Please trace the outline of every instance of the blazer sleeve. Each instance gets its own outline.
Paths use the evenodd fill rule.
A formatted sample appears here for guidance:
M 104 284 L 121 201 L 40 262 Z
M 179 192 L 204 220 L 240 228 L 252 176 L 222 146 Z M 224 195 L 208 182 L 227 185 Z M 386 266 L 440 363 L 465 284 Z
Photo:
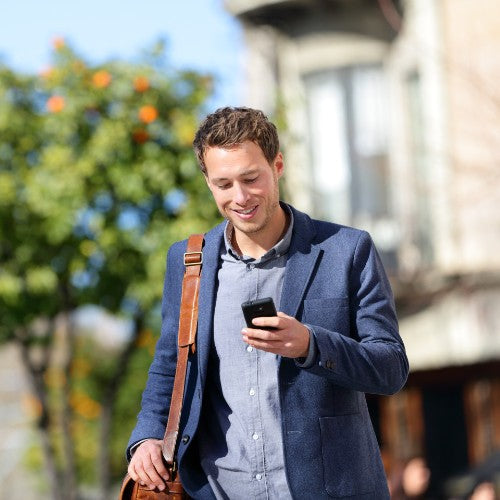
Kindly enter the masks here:
M 185 242 L 177 242 L 170 248 L 167 257 L 167 268 L 164 283 L 162 302 L 162 324 L 160 337 L 156 345 L 155 354 L 149 369 L 147 382 L 142 396 L 141 409 L 138 415 L 136 425 L 131 435 L 127 448 L 127 460 L 131 459 L 131 449 L 139 442 L 149 438 L 162 439 L 164 434 L 167 421 L 175 373 L 177 358 L 177 336 L 182 284 L 184 269 L 182 257 L 185 247 Z
M 363 392 L 379 394 L 393 394 L 402 388 L 408 376 L 409 366 L 402 339 L 399 334 L 394 302 L 390 285 L 379 256 L 372 240 L 368 233 L 362 231 L 356 244 L 348 276 L 349 290 L 348 310 L 331 312 L 335 314 L 348 314 L 348 332 L 331 331 L 318 325 L 307 325 L 311 330 L 318 350 L 317 361 L 309 370 L 319 375 L 327 377 L 340 386 Z

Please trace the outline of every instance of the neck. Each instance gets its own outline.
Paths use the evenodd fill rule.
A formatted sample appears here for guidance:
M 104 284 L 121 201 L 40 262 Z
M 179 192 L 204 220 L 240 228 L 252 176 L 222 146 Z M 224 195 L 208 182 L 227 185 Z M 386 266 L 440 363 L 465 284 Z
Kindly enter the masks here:
M 289 223 L 289 217 L 280 205 L 273 218 L 266 227 L 254 233 L 244 233 L 233 227 L 232 243 L 234 248 L 242 255 L 246 255 L 255 258 L 259 258 L 270 250 L 285 234 Z

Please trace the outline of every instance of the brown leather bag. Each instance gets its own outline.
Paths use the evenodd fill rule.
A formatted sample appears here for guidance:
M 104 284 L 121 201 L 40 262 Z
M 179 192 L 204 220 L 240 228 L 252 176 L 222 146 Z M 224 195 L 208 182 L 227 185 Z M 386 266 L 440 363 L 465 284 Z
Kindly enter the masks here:
M 185 271 L 183 280 L 178 335 L 178 356 L 168 420 L 163 440 L 162 451 L 166 466 L 170 475 L 170 480 L 166 482 L 166 491 L 149 490 L 137 483 L 127 474 L 123 481 L 120 493 L 119 500 L 180 500 L 189 498 L 182 486 L 177 469 L 175 455 L 182 405 L 189 351 L 195 353 L 195 346 L 198 312 L 198 299 L 202 258 L 203 234 L 195 234 L 188 237 L 187 250 L 184 256 Z
M 119 499 L 128 500 L 181 500 L 188 499 L 189 497 L 184 490 L 178 478 L 178 473 L 175 477 L 174 481 L 166 481 L 167 488 L 165 491 L 149 490 L 143 487 L 136 482 L 127 474 L 122 484 Z

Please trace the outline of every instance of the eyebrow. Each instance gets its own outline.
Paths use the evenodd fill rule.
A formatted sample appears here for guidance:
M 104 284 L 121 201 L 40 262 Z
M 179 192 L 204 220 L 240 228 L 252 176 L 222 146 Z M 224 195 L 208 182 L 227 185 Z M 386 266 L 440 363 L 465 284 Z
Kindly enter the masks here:
M 238 177 L 242 177 L 255 174 L 257 173 L 257 169 L 253 168 L 252 168 L 244 171 L 239 174 Z M 213 178 L 212 181 L 214 183 L 227 181 L 230 179 L 226 177 L 219 177 L 217 178 Z

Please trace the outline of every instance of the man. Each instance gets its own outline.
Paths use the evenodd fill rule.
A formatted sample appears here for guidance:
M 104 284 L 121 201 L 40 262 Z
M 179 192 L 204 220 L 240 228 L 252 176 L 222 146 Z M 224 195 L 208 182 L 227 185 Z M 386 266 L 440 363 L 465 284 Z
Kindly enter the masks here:
M 219 210 L 226 220 L 206 234 L 202 269 L 196 354 L 190 356 L 177 456 L 181 480 L 188 493 L 196 499 L 366 498 L 380 500 L 389 496 L 380 456 L 363 393 L 391 394 L 399 390 L 407 379 L 408 363 L 398 329 L 390 287 L 373 243 L 366 232 L 314 219 L 279 201 L 279 181 L 285 169 L 275 126 L 259 111 L 246 108 L 223 108 L 208 116 L 200 126 L 193 145 L 202 171 Z M 163 479 L 168 477 L 162 461 L 161 448 L 176 361 L 176 343 L 185 241 L 174 244 L 169 250 L 162 311 L 163 323 L 138 419 L 128 447 L 130 476 L 152 488 L 164 488 Z M 241 302 L 271 296 L 279 307 L 277 316 L 254 319 L 254 328 L 245 327 Z

